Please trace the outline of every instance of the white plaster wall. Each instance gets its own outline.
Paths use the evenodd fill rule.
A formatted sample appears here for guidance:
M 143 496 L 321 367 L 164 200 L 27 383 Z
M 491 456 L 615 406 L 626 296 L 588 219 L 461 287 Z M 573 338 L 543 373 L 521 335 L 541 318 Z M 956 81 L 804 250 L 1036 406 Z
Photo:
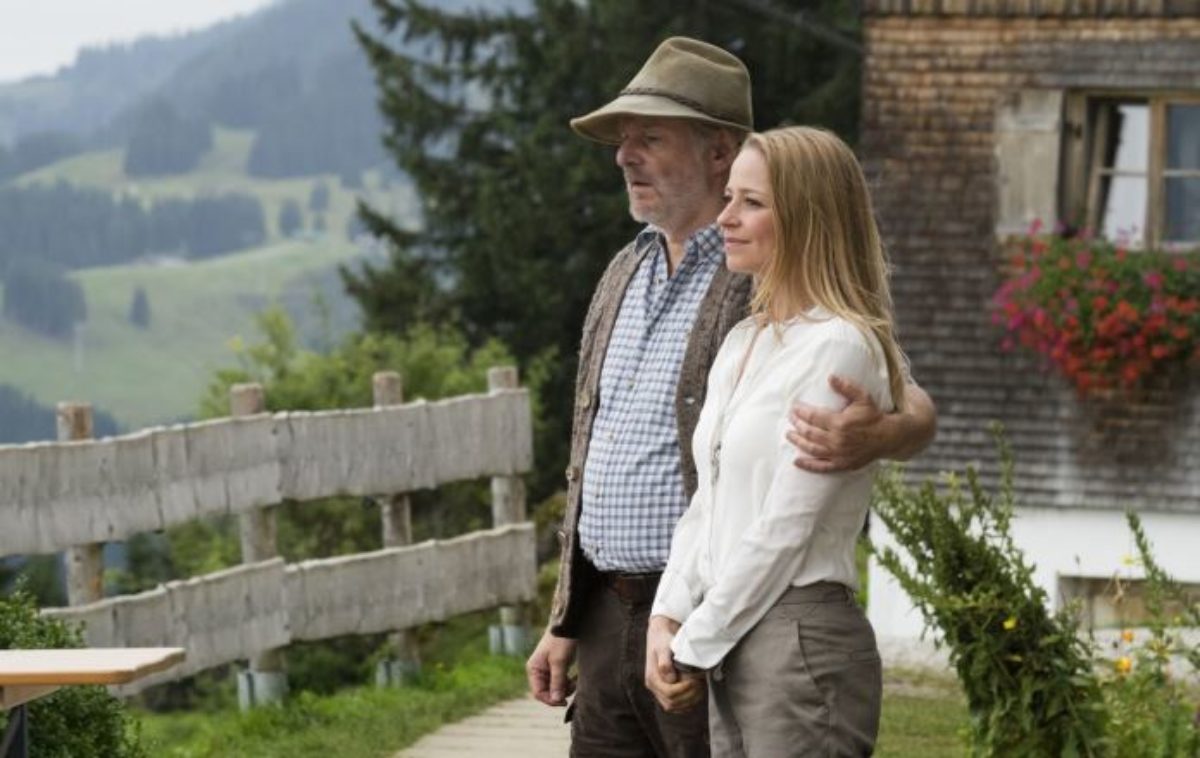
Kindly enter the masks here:
M 1017 508 L 1011 528 L 1015 543 L 1024 550 L 1036 566 L 1034 578 L 1047 592 L 1056 608 L 1063 603 L 1058 586 L 1059 576 L 1107 578 L 1117 573 L 1130 578 L 1140 578 L 1140 567 L 1123 565 L 1123 558 L 1136 556 L 1137 551 L 1123 513 L 1109 510 Z M 868 615 L 877 635 L 885 663 L 892 665 L 925 665 L 943 663 L 946 656 L 934 652 L 931 645 L 932 633 L 922 642 L 923 619 L 896 581 L 872 557 L 868 572 L 869 592 Z M 1156 513 L 1145 512 L 1140 516 L 1157 562 L 1179 581 L 1200 584 L 1200 514 Z M 881 546 L 896 546 L 882 522 L 876 518 L 871 521 L 871 539 Z

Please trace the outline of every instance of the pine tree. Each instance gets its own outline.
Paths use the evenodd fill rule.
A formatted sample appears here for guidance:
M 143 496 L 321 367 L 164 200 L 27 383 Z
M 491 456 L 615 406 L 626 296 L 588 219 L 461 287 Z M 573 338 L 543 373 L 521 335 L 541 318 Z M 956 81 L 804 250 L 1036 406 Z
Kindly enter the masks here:
M 374 0 L 382 32 L 354 27 L 375 71 L 387 133 L 384 141 L 398 167 L 412 177 L 422 202 L 423 228 L 403 229 L 374 208 L 361 204 L 360 213 L 370 231 L 391 245 L 389 265 L 342 272 L 349 291 L 362 306 L 368 328 L 399 331 L 419 320 L 453 320 L 474 342 L 497 336 L 544 381 L 543 396 L 552 399 L 538 440 L 535 497 L 558 485 L 565 458 L 579 334 L 591 292 L 608 261 L 634 234 L 613 152 L 574 136 L 566 123 L 610 100 L 634 74 L 657 44 L 672 33 L 696 36 L 734 51 L 747 62 L 753 80 L 756 121 L 762 128 L 789 121 L 827 125 L 853 140 L 857 116 L 859 59 L 854 44 L 830 44 L 856 34 L 833 31 L 825 24 L 856 23 L 848 0 L 830 0 L 819 9 L 798 0 L 699 3 L 688 0 L 535 0 L 528 12 L 472 10 L 453 14 L 418 0 Z M 782 21 L 802 8 L 821 36 Z
M 288 199 L 282 204 L 278 218 L 278 223 L 279 233 L 285 237 L 290 237 L 300 230 L 303 225 L 303 214 L 299 205 L 294 199 Z
M 131 323 L 139 328 L 146 329 L 149 327 L 151 318 L 150 307 L 147 295 L 144 287 L 138 286 L 133 293 L 131 300 L 128 318 Z
M 328 184 L 323 181 L 315 183 L 309 195 L 308 209 L 316 213 L 322 213 L 328 210 L 330 202 L 330 190 Z

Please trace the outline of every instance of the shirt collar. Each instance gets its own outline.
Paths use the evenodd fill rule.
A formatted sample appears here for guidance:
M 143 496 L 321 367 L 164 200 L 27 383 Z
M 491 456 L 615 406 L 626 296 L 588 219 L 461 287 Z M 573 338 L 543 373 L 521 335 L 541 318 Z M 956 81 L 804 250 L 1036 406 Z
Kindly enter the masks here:
M 724 264 L 724 253 L 723 242 L 718 224 L 715 222 L 694 232 L 685 243 L 685 258 L 691 254 L 693 250 L 697 250 L 704 258 L 717 263 Z M 660 229 L 653 224 L 649 224 L 640 231 L 635 239 L 635 249 L 644 253 L 649 245 L 656 244 L 665 250 L 666 245 L 665 237 Z

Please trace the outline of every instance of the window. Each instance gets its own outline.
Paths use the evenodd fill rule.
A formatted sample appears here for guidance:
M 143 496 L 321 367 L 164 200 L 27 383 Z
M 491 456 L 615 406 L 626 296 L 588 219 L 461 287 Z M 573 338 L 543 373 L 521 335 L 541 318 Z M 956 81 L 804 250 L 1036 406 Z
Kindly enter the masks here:
M 1141 579 L 1103 578 L 1059 575 L 1058 580 L 1059 597 L 1063 603 L 1078 602 L 1079 620 L 1084 628 L 1091 630 L 1101 629 L 1145 626 L 1152 618 L 1147 606 L 1147 583 Z M 1200 585 L 1181 583 L 1179 587 L 1187 604 L 1200 601 Z M 1167 599 L 1162 610 L 1164 617 L 1169 620 L 1184 612 L 1184 605 L 1175 599 Z
M 1089 228 L 1111 239 L 1122 240 L 1135 247 L 1184 248 L 1200 244 L 1200 96 L 1130 96 L 1077 94 L 1068 98 L 1065 125 L 1063 218 L 1078 226 Z

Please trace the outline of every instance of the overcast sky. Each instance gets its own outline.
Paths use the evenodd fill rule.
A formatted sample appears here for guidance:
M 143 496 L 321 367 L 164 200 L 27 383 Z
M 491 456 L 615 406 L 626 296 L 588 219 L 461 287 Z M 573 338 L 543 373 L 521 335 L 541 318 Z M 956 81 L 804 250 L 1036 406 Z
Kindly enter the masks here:
M 126 42 L 148 34 L 160 35 L 191 30 L 268 5 L 274 0 L 0 0 L 0 82 L 10 81 L 36 74 L 50 73 L 72 62 L 79 49 L 112 42 Z

